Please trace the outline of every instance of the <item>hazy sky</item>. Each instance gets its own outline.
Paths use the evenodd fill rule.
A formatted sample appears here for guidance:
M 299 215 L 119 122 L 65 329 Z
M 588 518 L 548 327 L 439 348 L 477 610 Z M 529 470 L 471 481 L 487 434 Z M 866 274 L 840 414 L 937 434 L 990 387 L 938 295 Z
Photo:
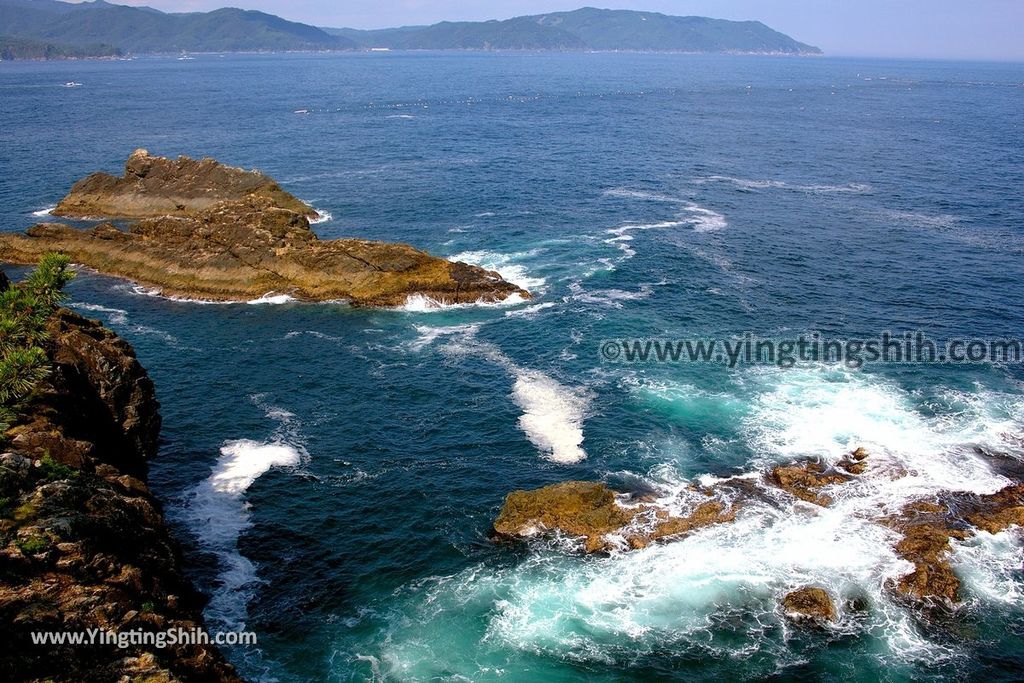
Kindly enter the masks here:
M 603 2 L 576 0 L 288 0 L 110 0 L 119 4 L 148 5 L 166 11 L 203 11 L 228 5 L 261 10 L 290 19 L 320 26 L 370 28 L 431 23 L 443 20 L 483 20 L 579 8 L 584 5 L 732 19 L 756 19 L 801 41 L 816 45 L 832 55 L 890 56 L 1024 60 L 1024 0 L 618 0 Z

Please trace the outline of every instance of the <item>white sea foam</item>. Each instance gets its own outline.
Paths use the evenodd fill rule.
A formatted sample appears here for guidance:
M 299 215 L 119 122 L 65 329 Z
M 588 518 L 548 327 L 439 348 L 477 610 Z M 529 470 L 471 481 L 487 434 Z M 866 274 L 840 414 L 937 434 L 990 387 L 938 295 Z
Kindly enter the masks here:
M 316 209 L 318 217 L 309 221 L 311 225 L 315 225 L 325 223 L 334 219 L 331 213 L 327 211 Z
M 958 227 L 958 220 L 956 216 L 948 214 L 932 214 L 920 212 L 894 211 L 887 211 L 882 215 L 888 220 L 903 224 L 907 224 L 919 227 L 941 230 L 951 230 Z
M 450 257 L 450 260 L 476 265 L 487 270 L 498 272 L 503 279 L 529 292 L 541 292 L 546 281 L 544 278 L 532 276 L 528 273 L 525 266 L 517 261 L 535 256 L 540 252 L 536 250 L 506 254 L 479 250 L 462 252 Z
M 702 233 L 718 231 L 728 227 L 728 222 L 722 214 L 703 206 L 683 200 L 679 200 L 673 203 L 682 204 L 675 219 L 648 223 L 629 223 L 604 231 L 613 237 L 605 239 L 604 243 L 614 246 L 623 253 L 621 260 L 631 259 L 637 253 L 631 244 L 635 238 L 632 233 L 651 230 L 660 230 L 691 226 L 694 232 Z
M 476 307 L 501 307 L 517 305 L 527 301 L 520 294 L 514 293 L 504 299 L 496 301 L 488 301 L 481 299 L 471 303 L 451 303 L 421 294 L 408 295 L 404 305 L 398 309 L 412 313 L 433 313 L 448 310 Z
M 931 497 L 940 491 L 993 492 L 1009 481 L 990 471 L 974 446 L 1005 452 L 1018 440 L 1024 411 L 1022 398 L 981 389 L 969 394 L 950 391 L 921 409 L 920 397 L 877 375 L 821 366 L 789 370 L 752 370 L 738 379 L 730 391 L 714 396 L 694 387 L 663 382 L 651 393 L 643 382 L 635 383 L 639 400 L 732 402 L 741 438 L 755 457 L 742 477 L 744 488 L 757 487 L 762 496 L 745 496 L 734 522 L 701 529 L 676 542 L 585 560 L 541 547 L 516 566 L 499 568 L 482 564 L 418 587 L 405 620 L 390 633 L 381 660 L 409 674 L 423 661 L 439 662 L 448 673 L 472 679 L 483 664 L 473 658 L 460 658 L 441 635 L 451 630 L 448 619 L 478 618 L 484 623 L 482 639 L 496 647 L 594 664 L 633 659 L 655 651 L 706 651 L 747 658 L 752 667 L 767 661 L 757 678 L 776 674 L 800 663 L 800 654 L 786 647 L 793 630 L 779 606 L 785 593 L 802 586 L 821 586 L 834 598 L 840 620 L 828 628 L 837 635 L 865 634 L 880 643 L 873 653 L 883 667 L 900 667 L 912 661 L 937 665 L 961 656 L 954 643 L 932 639 L 914 610 L 894 598 L 886 584 L 914 568 L 893 550 L 900 534 L 877 521 L 912 500 Z M 953 562 L 968 598 L 983 604 L 1019 605 L 1024 598 L 1018 530 L 991 535 L 984 532 L 954 545 Z M 868 470 L 854 480 L 825 489 L 836 500 L 826 508 L 798 501 L 765 482 L 763 468 L 813 455 L 831 463 L 861 444 L 870 451 Z M 727 479 L 709 476 L 689 478 L 679 472 L 693 462 L 686 458 L 656 467 L 638 481 L 657 498 L 652 504 L 677 515 L 706 499 L 691 484 L 716 485 Z M 743 631 L 724 641 L 715 638 L 723 622 Z M 847 600 L 862 599 L 870 608 L 858 612 Z M 749 658 L 758 651 L 771 657 Z
M 765 179 L 745 179 L 719 175 L 713 175 L 695 179 L 691 182 L 698 184 L 703 184 L 719 182 L 731 184 L 739 188 L 748 190 L 777 189 L 816 194 L 830 194 L 834 193 L 851 194 L 866 194 L 872 191 L 871 184 L 854 182 L 843 184 L 800 184 L 777 180 Z
M 728 226 L 728 224 L 724 216 L 710 209 L 694 204 L 690 204 L 685 207 L 684 211 L 688 212 L 692 217 L 688 222 L 692 223 L 696 232 L 711 232 L 720 230 Z
M 644 191 L 622 187 L 605 190 L 602 194 L 605 196 L 668 203 L 686 203 L 686 201 L 679 198 L 670 196 L 662 193 Z
M 122 309 L 111 308 L 96 304 L 75 302 L 70 304 L 71 307 L 82 311 L 104 314 L 110 323 L 116 325 L 125 325 L 128 321 L 128 312 Z
M 30 214 L 36 217 L 46 217 L 51 215 L 53 210 L 56 208 L 56 205 L 52 205 L 40 210 L 34 211 Z
M 247 604 L 254 594 L 258 584 L 256 568 L 251 561 L 240 553 L 237 546 L 240 535 L 251 526 L 249 505 L 245 500 L 245 493 L 258 478 L 274 467 L 293 467 L 300 463 L 304 450 L 295 433 L 293 414 L 272 406 L 263 406 L 268 418 L 278 422 L 279 428 L 271 440 L 264 442 L 245 439 L 227 441 L 221 449 L 220 456 L 209 477 L 192 490 L 185 514 L 194 532 L 204 547 L 216 555 L 220 563 L 218 585 L 206 609 L 206 617 L 218 625 L 236 630 L 243 630 L 247 614 Z
M 298 301 L 289 295 L 269 292 L 255 299 L 249 300 L 235 300 L 227 301 L 190 298 L 166 295 L 160 289 L 150 288 L 140 285 L 130 285 L 130 291 L 139 295 L 162 299 L 179 303 L 185 303 L 199 305 L 237 305 L 241 304 L 258 305 L 280 305 Z M 319 303 L 328 304 L 344 303 L 339 301 L 327 301 Z
M 575 463 L 587 458 L 581 445 L 584 439 L 583 424 L 589 400 L 585 393 L 571 390 L 540 371 L 515 368 L 515 383 L 513 389 L 513 400 L 523 411 L 518 424 L 530 441 L 552 461 L 562 463 Z
M 556 306 L 555 302 L 545 302 L 524 307 L 524 308 L 506 312 L 505 317 L 533 317 L 538 313 L 544 310 L 547 310 Z
M 543 372 L 518 365 L 493 344 L 482 342 L 475 337 L 480 327 L 476 325 L 445 327 L 416 327 L 420 337 L 409 347 L 414 350 L 420 350 L 441 338 L 448 339 L 442 351 L 453 357 L 470 356 L 483 358 L 505 369 L 513 377 L 512 400 L 523 411 L 518 424 L 530 442 L 549 460 L 560 463 L 575 463 L 587 458 L 582 445 L 584 439 L 583 426 L 588 413 L 591 396 L 587 389 L 567 387 Z
M 623 308 L 623 302 L 642 300 L 650 297 L 653 292 L 653 286 L 648 284 L 642 284 L 639 290 L 632 291 L 613 288 L 592 290 L 585 290 L 579 282 L 570 284 L 571 300 L 617 308 Z
M 270 292 L 258 298 L 245 302 L 250 305 L 280 305 L 294 302 L 296 301 L 292 296 L 285 294 L 277 294 Z

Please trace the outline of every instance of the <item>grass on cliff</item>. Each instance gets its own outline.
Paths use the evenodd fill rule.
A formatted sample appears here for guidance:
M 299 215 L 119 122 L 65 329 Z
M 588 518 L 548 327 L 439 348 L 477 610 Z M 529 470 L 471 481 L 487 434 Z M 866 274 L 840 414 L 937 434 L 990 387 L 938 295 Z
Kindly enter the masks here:
M 23 281 L 0 292 L 0 444 L 4 434 L 49 374 L 50 363 L 45 346 L 48 340 L 47 323 L 56 308 L 66 297 L 63 289 L 75 274 L 70 269 L 70 260 L 66 255 L 51 253 L 43 256 L 35 270 Z

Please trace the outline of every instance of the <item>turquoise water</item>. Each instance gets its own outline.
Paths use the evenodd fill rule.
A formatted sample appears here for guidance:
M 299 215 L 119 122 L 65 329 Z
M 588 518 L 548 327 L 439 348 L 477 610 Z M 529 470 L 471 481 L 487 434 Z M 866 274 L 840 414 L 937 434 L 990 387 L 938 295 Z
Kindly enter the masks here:
M 964 605 L 950 620 L 928 624 L 884 591 L 884 581 L 908 571 L 890 549 L 894 538 L 864 518 L 940 490 L 995 491 L 1024 458 L 1024 378 L 1018 365 L 874 365 L 861 369 L 812 362 L 794 368 L 608 363 L 599 355 L 602 340 L 639 337 L 785 336 L 814 331 L 840 338 L 922 329 L 934 337 L 1022 337 L 1024 316 L 1017 299 L 1024 276 L 1024 69 L 1021 65 L 610 54 L 395 54 L 332 56 L 206 56 L 191 60 L 0 65 L 0 216 L 5 231 L 31 226 L 79 178 L 97 168 L 116 172 L 135 146 L 163 155 L 205 155 L 266 173 L 331 217 L 315 227 L 322 237 L 352 236 L 400 241 L 496 269 L 537 294 L 528 304 L 440 309 L 414 300 L 404 310 L 352 310 L 340 305 L 205 305 L 165 300 L 114 280 L 83 272 L 71 287 L 72 305 L 127 337 L 156 381 L 165 419 L 162 448 L 150 470 L 200 587 L 210 595 L 210 626 L 256 630 L 259 647 L 228 651 L 244 675 L 260 680 L 824 680 L 1017 679 L 1024 662 L 1024 560 L 1017 532 L 980 536 L 957 546 L 954 563 L 964 582 Z M 685 502 L 687 485 L 809 456 L 834 460 L 861 444 L 880 464 L 824 511 L 763 500 L 744 509 L 735 523 L 704 530 L 681 542 L 607 557 L 580 557 L 555 540 L 510 547 L 489 541 L 488 531 L 506 492 L 571 479 L 601 479 L 622 489 L 652 492 L 668 507 Z M 837 598 L 866 600 L 866 612 L 842 606 L 839 626 L 821 633 L 793 630 L 776 605 L 784 592 L 808 583 L 827 587 Z

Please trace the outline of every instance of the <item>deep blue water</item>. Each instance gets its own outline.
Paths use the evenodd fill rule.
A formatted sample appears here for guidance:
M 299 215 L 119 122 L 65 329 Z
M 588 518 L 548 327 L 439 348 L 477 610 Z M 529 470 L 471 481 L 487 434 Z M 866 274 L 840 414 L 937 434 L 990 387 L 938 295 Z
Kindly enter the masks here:
M 956 547 L 955 566 L 964 581 L 964 605 L 949 623 L 927 624 L 883 589 L 885 580 L 906 573 L 885 530 L 864 518 L 944 489 L 993 492 L 1007 481 L 987 453 L 1017 464 L 1024 456 L 1024 378 L 1019 365 L 874 365 L 861 369 L 815 362 L 794 367 L 607 363 L 599 353 L 602 340 L 639 337 L 784 336 L 817 330 L 840 339 L 922 328 L 935 337 L 1024 337 L 1024 314 L 1018 300 L 1024 275 L 1024 65 L 613 54 L 392 54 L 333 56 L 236 56 L 106 62 L 0 63 L 0 230 L 23 230 L 89 171 L 117 171 L 133 148 L 204 157 L 262 170 L 333 218 L 315 227 L 322 237 L 352 236 L 398 241 L 499 269 L 537 294 L 526 304 L 434 310 L 352 310 L 340 305 L 203 305 L 151 297 L 124 283 L 85 272 L 70 287 L 72 306 L 105 322 L 132 343 L 157 384 L 164 417 L 163 446 L 150 471 L 201 588 L 211 596 L 210 626 L 254 629 L 260 646 L 228 652 L 245 676 L 267 680 L 798 680 L 1015 679 L 1024 665 L 1024 561 L 1017 532 L 979 536 Z M 705 530 L 681 542 L 608 557 L 580 557 L 554 541 L 519 547 L 492 544 L 487 533 L 506 492 L 571 479 L 601 479 L 625 489 L 656 490 L 668 506 L 686 499 L 687 484 L 703 476 L 729 476 L 808 456 L 834 461 L 861 444 L 878 464 L 829 510 L 751 503 L 733 524 Z M 841 624 L 821 633 L 788 627 L 777 604 L 784 592 L 808 584 L 825 586 L 838 599 L 867 598 L 866 613 L 841 606 Z

